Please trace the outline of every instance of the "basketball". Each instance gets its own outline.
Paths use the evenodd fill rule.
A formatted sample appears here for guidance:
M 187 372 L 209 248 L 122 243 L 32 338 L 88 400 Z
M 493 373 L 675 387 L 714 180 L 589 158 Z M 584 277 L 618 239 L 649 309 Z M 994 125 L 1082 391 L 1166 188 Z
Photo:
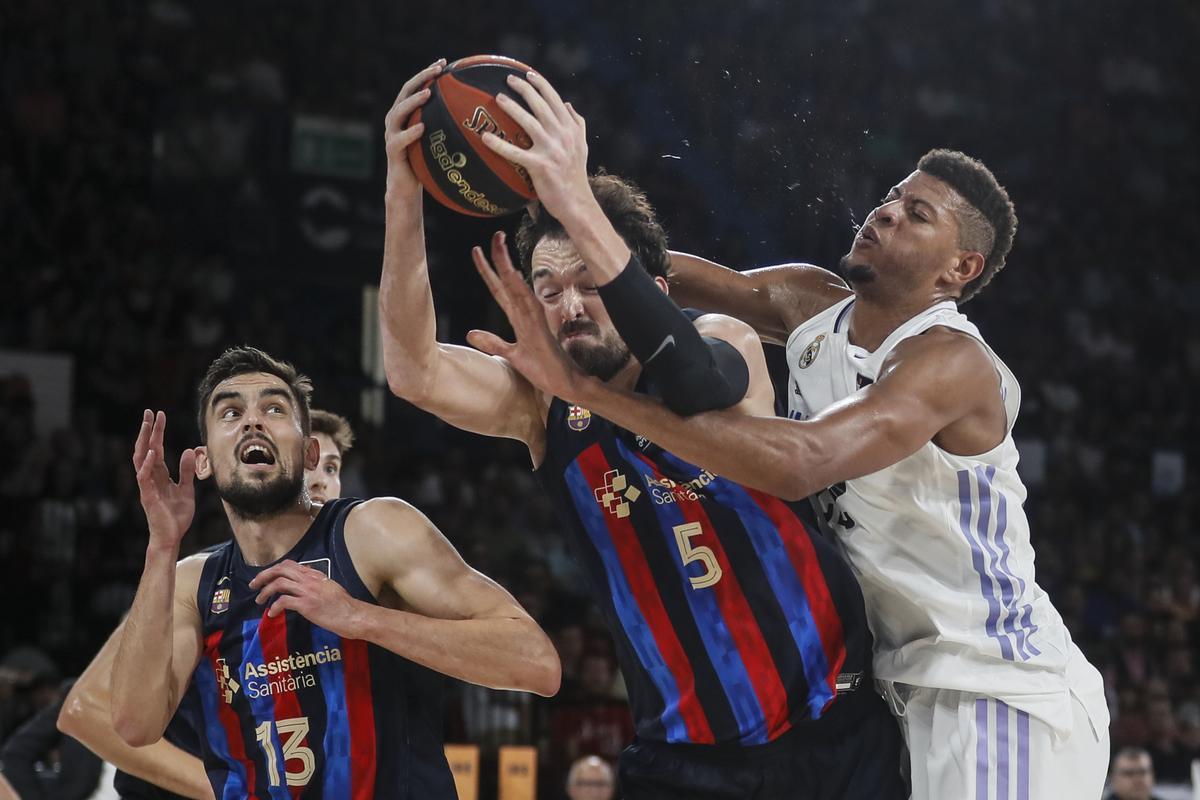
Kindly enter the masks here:
M 426 128 L 421 138 L 409 147 L 408 154 L 414 172 L 428 193 L 443 205 L 464 214 L 480 217 L 494 217 L 518 211 L 536 197 L 532 183 L 524 169 L 503 159 L 483 143 L 482 134 L 491 132 L 523 148 L 530 147 L 531 139 L 496 103 L 495 96 L 502 91 L 523 104 L 519 97 L 508 89 L 506 79 L 509 74 L 524 77 L 531 69 L 519 61 L 501 56 L 481 55 L 458 60 L 450 64 L 432 81 L 430 98 L 408 121 L 408 127 L 422 120 Z

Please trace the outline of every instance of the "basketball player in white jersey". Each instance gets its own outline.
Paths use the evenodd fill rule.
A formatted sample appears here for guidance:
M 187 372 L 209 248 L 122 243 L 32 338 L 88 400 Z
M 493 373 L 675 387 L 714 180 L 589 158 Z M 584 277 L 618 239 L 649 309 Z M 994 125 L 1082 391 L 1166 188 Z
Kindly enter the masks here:
M 493 250 L 495 272 L 476 264 L 513 326 L 516 344 L 476 331 L 469 340 L 488 353 L 504 356 L 537 387 L 582 406 L 709 470 L 779 496 L 796 499 L 820 493 L 825 518 L 838 535 L 861 581 L 876 642 L 875 670 L 907 736 L 914 798 L 994 800 L 1094 800 L 1101 795 L 1108 761 L 1108 717 L 1100 675 L 1084 658 L 1034 577 L 1034 560 L 1011 432 L 1019 405 L 1018 382 L 956 306 L 978 292 L 1003 265 L 1017 225 L 1012 203 L 989 169 L 960 153 L 942 150 L 929 152 L 868 216 L 843 262 L 850 287 L 830 272 L 804 264 L 738 273 L 686 255 L 672 257 L 677 296 L 685 304 L 742 317 L 766 340 L 788 344 L 791 419 L 737 416 L 722 411 L 679 417 L 652 400 L 606 386 L 578 370 L 547 331 L 538 303 L 502 251 Z M 582 120 L 536 75 L 528 83 L 511 81 L 533 111 L 509 111 L 523 127 L 538 126 L 534 147 L 524 151 L 491 135 L 484 140 L 493 150 L 528 169 L 544 208 L 558 219 L 570 218 L 585 206 L 586 138 Z M 571 236 L 598 286 L 619 276 L 628 257 L 599 219 L 591 236 Z

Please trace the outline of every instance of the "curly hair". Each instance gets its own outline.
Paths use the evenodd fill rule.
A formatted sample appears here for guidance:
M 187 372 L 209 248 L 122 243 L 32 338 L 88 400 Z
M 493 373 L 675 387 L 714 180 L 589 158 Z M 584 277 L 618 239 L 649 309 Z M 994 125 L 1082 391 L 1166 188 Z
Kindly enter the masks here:
M 917 169 L 946 183 L 964 199 L 967 205 L 958 211 L 959 246 L 982 253 L 985 259 L 984 267 L 980 275 L 964 286 L 958 300 L 960 304 L 969 300 L 985 287 L 1005 265 L 1005 260 L 1011 248 L 1017 227 L 1015 209 L 1005 189 L 983 163 L 960 152 L 946 149 L 934 149 L 922 156 L 917 165 Z
M 216 387 L 222 382 L 236 376 L 253 373 L 266 373 L 280 378 L 287 386 L 293 397 L 304 435 L 308 436 L 311 430 L 310 411 L 310 402 L 313 389 L 311 381 L 308 377 L 298 372 L 292 364 L 274 358 L 260 349 L 249 346 L 240 346 L 227 349 L 212 362 L 197 389 L 197 419 L 201 443 L 206 443 L 206 428 L 205 421 L 208 403 Z
M 667 237 L 643 191 L 630 181 L 611 174 L 599 173 L 588 178 L 592 192 L 604 213 L 629 248 L 633 252 L 650 275 L 656 277 L 668 277 L 670 261 L 667 246 Z M 516 242 L 521 269 L 527 278 L 530 274 L 532 254 L 537 243 L 546 237 L 565 238 L 567 234 L 560 222 L 539 207 L 537 215 L 526 212 L 517 231 Z

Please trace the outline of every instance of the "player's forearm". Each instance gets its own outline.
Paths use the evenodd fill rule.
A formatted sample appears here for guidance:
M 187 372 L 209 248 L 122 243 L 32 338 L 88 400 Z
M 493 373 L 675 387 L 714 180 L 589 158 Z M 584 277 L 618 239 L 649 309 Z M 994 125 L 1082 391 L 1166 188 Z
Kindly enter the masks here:
M 436 318 L 428 272 L 420 199 L 419 194 L 415 203 L 410 199 L 387 201 L 383 265 L 379 289 L 380 323 L 385 370 L 390 387 L 397 395 L 411 399 L 426 388 L 428 376 L 432 373 L 431 367 L 438 355 L 436 336 Z
M 631 251 L 605 215 L 596 200 L 589 195 L 586 202 L 564 214 L 559 218 L 569 238 L 598 285 L 603 285 L 615 279 L 623 270 L 630 259 Z
M 111 677 L 111 715 L 114 729 L 125 742 L 133 746 L 150 744 L 160 738 L 174 710 L 174 701 L 171 696 L 173 643 L 173 612 L 178 548 L 150 546 L 147 551 L 144 570 L 130 611 L 125 622 Z
M 126 744 L 113 728 L 107 686 L 107 675 L 101 675 L 94 669 L 98 665 L 94 662 L 72 688 L 63 706 L 58 721 L 59 730 L 75 738 L 97 755 L 126 772 L 179 795 L 197 800 L 211 800 L 213 794 L 202 761 L 163 739 L 144 747 L 133 747 Z
M 529 618 L 495 618 L 454 620 L 438 619 L 363 603 L 350 632 L 352 637 L 366 640 L 423 666 L 454 678 L 491 688 L 532 692 L 544 696 L 552 696 L 557 692 L 561 677 L 561 665 L 556 651 L 545 633 Z
M 712 411 L 688 417 L 678 416 L 660 403 L 644 395 L 618 390 L 592 377 L 582 378 L 573 401 L 630 431 L 645 436 L 661 447 L 677 456 L 712 472 L 786 500 L 800 500 L 829 484 L 821 482 L 830 465 L 819 442 L 800 422 L 774 417 L 750 417 L 730 411 Z

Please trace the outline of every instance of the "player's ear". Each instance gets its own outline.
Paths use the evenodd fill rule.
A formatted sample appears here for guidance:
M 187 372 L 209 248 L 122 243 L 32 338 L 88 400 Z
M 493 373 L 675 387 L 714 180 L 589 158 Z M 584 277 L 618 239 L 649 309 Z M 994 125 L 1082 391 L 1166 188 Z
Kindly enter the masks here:
M 196 463 L 196 477 L 201 480 L 205 480 L 211 476 L 212 472 L 212 467 L 209 458 L 206 446 L 202 445 L 194 448 Z
M 961 290 L 965 286 L 982 274 L 985 264 L 985 257 L 977 251 L 965 251 L 960 252 L 959 256 L 949 271 L 943 276 L 946 281 Z
M 655 283 L 664 294 L 669 294 L 669 285 L 666 279 L 660 276 L 653 277 Z
M 305 470 L 313 470 L 317 468 L 320 462 L 320 442 L 314 437 L 310 436 L 305 439 L 304 462 Z

